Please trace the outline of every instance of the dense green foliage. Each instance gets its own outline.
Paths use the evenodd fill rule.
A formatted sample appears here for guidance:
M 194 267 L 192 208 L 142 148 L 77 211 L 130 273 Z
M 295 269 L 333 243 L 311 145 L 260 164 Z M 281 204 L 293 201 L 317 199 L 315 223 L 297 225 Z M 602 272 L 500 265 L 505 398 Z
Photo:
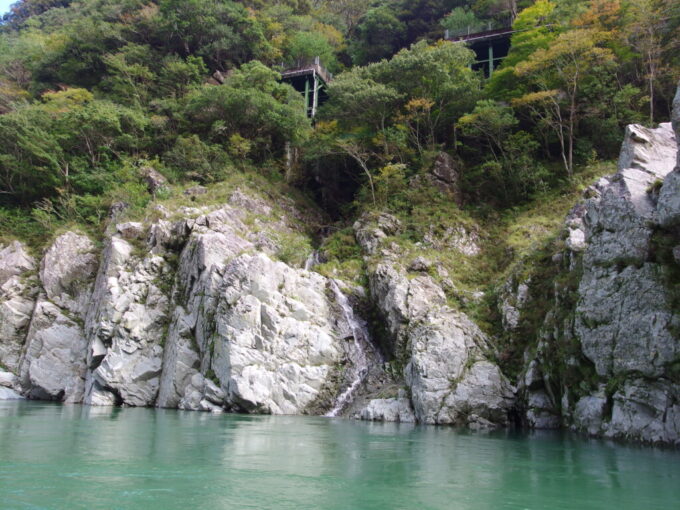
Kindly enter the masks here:
M 257 171 L 285 179 L 312 194 L 334 215 L 350 215 L 374 206 L 417 215 L 415 208 L 450 199 L 415 185 L 440 151 L 452 153 L 462 168 L 465 202 L 482 209 L 513 207 L 574 178 L 585 164 L 614 157 L 625 123 L 666 121 L 680 68 L 679 45 L 680 9 L 673 0 L 337 0 L 25 0 L 16 2 L 0 27 L 0 221 L 5 235 L 25 235 L 20 218 L 45 224 L 48 218 L 99 225 L 113 202 L 144 203 L 151 199 L 137 168 L 151 164 L 173 182 L 217 182 L 234 172 Z M 510 25 L 515 28 L 510 55 L 489 81 L 470 68 L 474 56 L 464 45 L 441 41 L 445 28 L 457 32 Z M 328 91 L 330 97 L 314 125 L 306 118 L 300 94 L 279 79 L 280 67 L 318 56 L 336 76 Z M 208 79 L 218 71 L 222 85 Z

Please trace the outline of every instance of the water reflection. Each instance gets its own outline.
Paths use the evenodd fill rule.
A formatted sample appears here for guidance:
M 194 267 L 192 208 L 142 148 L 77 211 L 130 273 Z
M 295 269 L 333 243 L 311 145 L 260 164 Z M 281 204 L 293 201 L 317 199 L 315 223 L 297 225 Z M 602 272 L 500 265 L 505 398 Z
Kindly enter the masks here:
M 29 402 L 0 403 L 0 508 L 153 508 L 364 509 L 510 509 L 670 508 L 676 505 L 680 480 L 680 453 L 673 451 L 623 446 L 556 433 L 535 433 L 528 435 L 505 431 L 485 434 L 403 424 L 358 423 L 346 420 L 304 417 L 221 416 L 167 410 L 96 408 Z

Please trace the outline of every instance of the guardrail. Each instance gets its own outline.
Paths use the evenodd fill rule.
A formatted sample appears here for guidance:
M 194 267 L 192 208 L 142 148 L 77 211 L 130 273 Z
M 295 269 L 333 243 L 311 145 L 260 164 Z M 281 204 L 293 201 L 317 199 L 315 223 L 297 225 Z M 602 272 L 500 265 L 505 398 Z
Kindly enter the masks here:
M 480 36 L 494 35 L 503 33 L 512 32 L 512 24 L 504 24 L 500 25 L 496 23 L 489 22 L 488 24 L 482 25 L 469 26 L 464 29 L 461 29 L 453 31 L 447 29 L 444 36 L 446 40 L 466 40 Z
M 306 74 L 310 72 L 316 72 L 323 81 L 327 83 L 333 80 L 333 74 L 331 73 L 322 65 L 319 57 L 315 57 L 314 59 L 300 59 L 293 63 L 292 65 L 280 64 L 281 74 L 283 78 L 296 76 Z

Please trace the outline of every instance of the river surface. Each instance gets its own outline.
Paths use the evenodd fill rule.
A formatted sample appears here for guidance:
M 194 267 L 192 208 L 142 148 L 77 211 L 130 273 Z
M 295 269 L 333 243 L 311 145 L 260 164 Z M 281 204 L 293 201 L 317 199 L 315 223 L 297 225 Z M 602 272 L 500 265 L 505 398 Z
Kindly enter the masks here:
M 153 409 L 105 409 L 32 402 L 0 402 L 0 508 L 5 509 L 325 509 L 445 509 L 449 510 L 548 509 L 680 509 L 680 451 L 618 445 L 559 433 L 473 433 L 444 428 L 356 422 L 348 420 L 310 417 L 262 417 L 207 414 Z

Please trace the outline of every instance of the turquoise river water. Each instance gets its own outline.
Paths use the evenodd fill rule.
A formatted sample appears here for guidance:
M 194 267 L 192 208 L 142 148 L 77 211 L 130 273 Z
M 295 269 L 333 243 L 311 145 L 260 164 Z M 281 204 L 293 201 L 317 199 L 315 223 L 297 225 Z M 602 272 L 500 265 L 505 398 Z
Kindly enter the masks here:
M 349 509 L 428 509 L 475 510 L 520 509 L 612 509 L 617 510 L 680 509 L 680 455 L 679 451 L 620 445 L 558 433 L 470 433 L 447 428 L 365 423 L 347 420 L 310 417 L 263 417 L 209 414 L 149 409 L 106 409 L 33 402 L 0 402 L 0 509 Z

